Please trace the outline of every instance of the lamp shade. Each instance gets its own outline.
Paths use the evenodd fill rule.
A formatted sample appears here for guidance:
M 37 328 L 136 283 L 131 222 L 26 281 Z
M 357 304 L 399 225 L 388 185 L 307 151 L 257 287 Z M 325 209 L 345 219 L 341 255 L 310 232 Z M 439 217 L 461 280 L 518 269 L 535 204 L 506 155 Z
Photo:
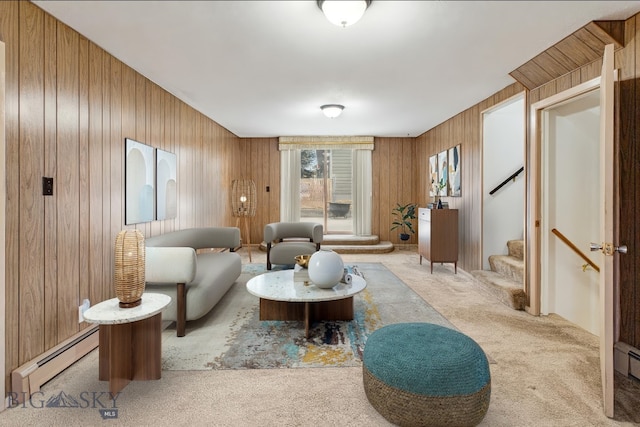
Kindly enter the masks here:
M 343 111 L 344 107 L 343 105 L 335 104 L 327 104 L 320 107 L 325 116 L 329 118 L 335 118 L 341 115 L 342 111 Z
M 356 1 L 344 0 L 317 0 L 318 6 L 323 12 L 328 20 L 335 25 L 343 27 L 349 26 L 360 20 L 371 1 L 360 0 Z
M 251 217 L 255 216 L 256 210 L 256 201 L 257 195 L 255 181 L 248 179 L 237 179 L 232 181 L 231 201 L 232 211 L 232 215 L 235 217 Z
M 115 290 L 116 296 L 119 300 L 120 307 L 125 308 L 137 307 L 141 302 L 141 298 L 145 288 L 145 243 L 143 234 L 138 230 L 132 229 L 130 230 L 123 230 L 118 233 L 115 244 L 115 266 L 114 270 L 115 278 Z

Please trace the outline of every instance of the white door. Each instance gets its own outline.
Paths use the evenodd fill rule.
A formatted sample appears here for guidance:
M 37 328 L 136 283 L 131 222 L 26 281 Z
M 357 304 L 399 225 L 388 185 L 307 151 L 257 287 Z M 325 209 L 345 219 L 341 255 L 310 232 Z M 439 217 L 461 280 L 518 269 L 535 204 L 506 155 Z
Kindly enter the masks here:
M 600 95 L 601 103 L 600 148 L 600 197 L 601 214 L 600 235 L 602 250 L 605 255 L 600 273 L 600 355 L 604 410 L 607 417 L 614 417 L 614 270 L 613 256 L 615 252 L 613 245 L 614 239 L 614 148 L 614 56 L 613 45 L 606 45 L 602 70 Z

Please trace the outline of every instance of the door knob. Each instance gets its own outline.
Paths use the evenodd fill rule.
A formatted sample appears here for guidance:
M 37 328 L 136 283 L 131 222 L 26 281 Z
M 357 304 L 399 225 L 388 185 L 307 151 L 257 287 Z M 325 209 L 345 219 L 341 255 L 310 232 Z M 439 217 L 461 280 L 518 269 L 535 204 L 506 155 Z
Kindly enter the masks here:
M 616 252 L 623 254 L 627 254 L 627 245 L 622 245 L 617 247 L 610 243 L 599 244 L 597 243 L 590 243 L 590 251 L 596 251 L 600 250 L 606 255 L 612 255 Z

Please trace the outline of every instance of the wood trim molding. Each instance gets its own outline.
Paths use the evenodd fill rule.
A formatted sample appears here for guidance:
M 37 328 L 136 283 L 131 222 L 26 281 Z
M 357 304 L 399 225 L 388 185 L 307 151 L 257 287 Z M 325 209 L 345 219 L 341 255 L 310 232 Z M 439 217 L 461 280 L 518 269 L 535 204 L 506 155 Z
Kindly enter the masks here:
M 5 337 L 6 308 L 5 289 L 5 260 L 6 256 L 5 251 L 6 245 L 5 234 L 6 174 L 2 173 L 0 176 L 0 240 L 3 244 L 0 247 L 0 374 L 4 379 L 5 375 L 6 342 Z M 5 64 L 5 43 L 0 40 L 0 164 L 5 165 Z M 5 382 L 0 382 L 0 396 L 5 397 Z M 6 403 L 3 397 L 0 404 L 0 411 L 6 410 Z
M 602 58 L 605 45 L 614 44 L 614 50 L 624 47 L 624 21 L 593 21 L 589 23 L 533 58 L 510 73 L 510 75 L 530 90 L 539 87 L 580 67 Z

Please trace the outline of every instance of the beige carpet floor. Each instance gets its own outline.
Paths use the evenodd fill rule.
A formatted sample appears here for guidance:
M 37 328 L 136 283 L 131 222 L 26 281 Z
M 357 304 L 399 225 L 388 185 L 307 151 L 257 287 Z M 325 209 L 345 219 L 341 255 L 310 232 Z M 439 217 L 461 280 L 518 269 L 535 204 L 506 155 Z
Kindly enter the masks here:
M 0 414 L 0 425 L 86 426 L 97 425 L 120 426 L 382 426 L 390 425 L 369 404 L 363 390 L 361 368 L 335 368 L 193 371 L 165 371 L 159 381 L 131 382 L 113 403 L 106 398 L 107 383 L 97 381 L 98 359 L 94 351 L 44 386 L 41 393 L 33 396 L 32 401 Z M 342 255 L 346 262 L 382 262 L 460 330 L 476 340 L 495 361 L 490 365 L 492 380 L 491 404 L 482 426 L 599 426 L 640 425 L 640 387 L 637 382 L 618 377 L 616 381 L 624 385 L 616 396 L 618 403 L 614 421 L 605 417 L 602 412 L 597 338 L 557 316 L 535 317 L 506 307 L 476 284 L 464 271 L 454 275 L 452 265 L 435 265 L 433 274 L 429 273 L 429 264 L 420 265 L 415 250 L 397 249 L 394 253 L 379 255 Z M 46 408 L 46 400 L 61 393 L 77 398 L 80 408 Z M 102 419 L 101 410 L 117 410 L 117 419 Z M 253 262 L 265 262 L 264 254 L 253 250 Z M 243 262 L 248 262 L 247 253 L 242 250 Z

